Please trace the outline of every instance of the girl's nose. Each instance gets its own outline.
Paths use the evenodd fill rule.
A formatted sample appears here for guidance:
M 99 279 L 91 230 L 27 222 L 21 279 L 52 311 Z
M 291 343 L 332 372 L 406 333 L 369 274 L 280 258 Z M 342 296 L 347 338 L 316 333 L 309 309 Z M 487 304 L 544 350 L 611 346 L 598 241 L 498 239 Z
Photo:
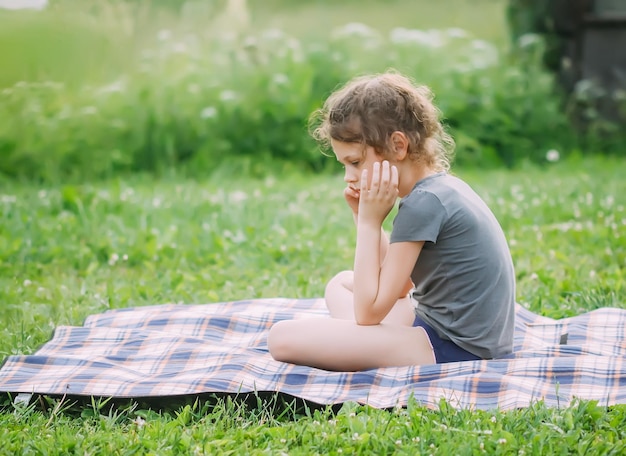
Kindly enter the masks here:
M 344 176 L 344 181 L 347 183 L 352 183 L 356 182 L 356 173 L 347 168 L 346 168 Z

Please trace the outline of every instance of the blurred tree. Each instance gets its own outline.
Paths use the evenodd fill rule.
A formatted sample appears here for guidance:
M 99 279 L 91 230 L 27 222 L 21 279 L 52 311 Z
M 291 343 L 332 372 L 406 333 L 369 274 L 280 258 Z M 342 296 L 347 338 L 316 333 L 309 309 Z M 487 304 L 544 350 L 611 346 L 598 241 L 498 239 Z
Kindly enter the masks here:
M 542 36 L 545 42 L 545 49 L 543 57 L 544 63 L 549 70 L 559 75 L 561 83 L 565 85 L 566 89 L 571 90 L 577 78 L 577 65 L 579 58 L 579 51 L 577 47 L 578 35 L 580 34 L 585 14 L 591 11 L 593 0 L 509 0 L 507 15 L 513 41 L 517 43 L 520 37 L 530 33 Z
M 624 101 L 626 90 L 626 0 L 509 0 L 507 15 L 513 41 L 517 50 L 524 34 L 539 34 L 544 40 L 543 61 L 547 69 L 554 73 L 565 92 L 573 95 L 571 102 L 574 116 L 585 124 L 607 119 L 618 124 L 626 122 Z

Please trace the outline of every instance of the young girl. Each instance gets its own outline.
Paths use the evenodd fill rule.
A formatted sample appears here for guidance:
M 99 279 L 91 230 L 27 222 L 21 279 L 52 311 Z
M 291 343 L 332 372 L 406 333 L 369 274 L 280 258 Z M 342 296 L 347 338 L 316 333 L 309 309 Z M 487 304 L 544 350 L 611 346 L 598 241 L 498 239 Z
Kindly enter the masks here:
M 345 199 L 352 210 L 357 227 L 354 270 L 339 273 L 327 285 L 325 299 L 332 318 L 282 321 L 271 327 L 268 338 L 269 352 L 277 360 L 330 370 L 351 371 L 382 367 L 414 365 L 497 358 L 511 353 L 514 327 L 515 277 L 508 245 L 499 223 L 481 198 L 464 182 L 448 173 L 453 141 L 444 131 L 430 92 L 426 87 L 416 86 L 407 78 L 394 72 L 356 78 L 330 96 L 318 114 L 322 121 L 313 133 L 316 139 L 331 146 L 336 158 L 345 168 Z M 389 241 L 381 226 L 398 198 L 402 197 Z

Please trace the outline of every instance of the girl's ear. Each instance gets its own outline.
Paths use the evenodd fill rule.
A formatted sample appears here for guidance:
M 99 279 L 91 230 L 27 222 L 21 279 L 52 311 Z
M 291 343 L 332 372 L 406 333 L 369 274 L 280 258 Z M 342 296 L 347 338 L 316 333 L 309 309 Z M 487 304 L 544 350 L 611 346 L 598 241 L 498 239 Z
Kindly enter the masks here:
M 390 140 L 396 160 L 400 161 L 407 157 L 408 152 L 409 142 L 407 137 L 402 131 L 396 131 L 391 134 Z

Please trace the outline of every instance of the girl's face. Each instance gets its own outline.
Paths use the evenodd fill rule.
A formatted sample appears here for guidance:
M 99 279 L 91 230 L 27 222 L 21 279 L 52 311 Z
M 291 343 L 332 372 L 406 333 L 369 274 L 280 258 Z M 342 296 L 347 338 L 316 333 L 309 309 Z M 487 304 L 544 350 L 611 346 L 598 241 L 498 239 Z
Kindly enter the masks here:
M 372 167 L 375 162 L 381 162 L 384 158 L 378 155 L 371 146 L 365 146 L 359 143 L 348 143 L 331 139 L 331 146 L 335 154 L 338 161 L 343 165 L 345 170 L 344 179 L 347 185 L 358 193 L 360 189 L 361 174 L 364 169 L 368 169 L 368 174 L 371 180 L 372 172 Z

